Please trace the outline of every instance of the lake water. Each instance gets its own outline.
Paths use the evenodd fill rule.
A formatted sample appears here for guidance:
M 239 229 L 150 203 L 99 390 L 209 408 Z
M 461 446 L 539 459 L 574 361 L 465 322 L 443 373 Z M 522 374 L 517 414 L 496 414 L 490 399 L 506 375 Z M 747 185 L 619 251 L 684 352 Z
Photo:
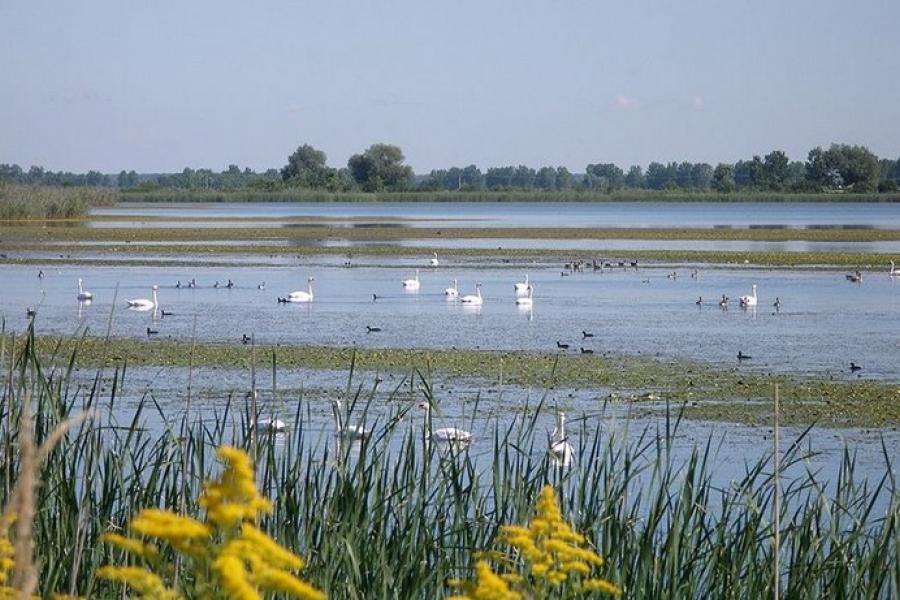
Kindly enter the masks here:
M 82 266 L 44 267 L 45 279 L 36 277 L 39 266 L 2 266 L 4 286 L 0 296 L 0 314 L 7 319 L 7 327 L 21 331 L 26 327 L 26 307 L 36 307 L 38 332 L 68 334 L 85 325 L 94 333 L 104 332 L 118 284 L 112 335 L 143 337 L 148 326 L 158 328 L 162 337 L 189 341 L 195 316 L 198 340 L 237 343 L 243 333 L 255 335 L 259 343 L 347 346 L 553 351 L 558 341 L 603 352 L 670 356 L 747 369 L 847 378 L 849 360 L 865 366 L 861 376 L 900 382 L 900 280 L 881 273 L 868 274 L 861 284 L 848 283 L 842 273 L 740 268 L 703 268 L 695 280 L 685 268 L 676 280 L 666 278 L 671 269 L 647 268 L 582 273 L 561 278 L 559 268 L 530 268 L 528 274 L 535 287 L 534 307 L 528 311 L 514 305 L 513 284 L 524 277 L 524 268 L 444 267 L 420 270 L 421 286 L 419 293 L 405 293 L 399 281 L 415 275 L 409 266 L 347 267 L 295 263 L 287 266 L 155 267 Z M 132 312 L 124 307 L 125 298 L 148 298 L 153 284 L 160 285 L 160 304 L 175 315 L 156 321 L 152 313 Z M 461 294 L 474 293 L 476 282 L 482 283 L 484 306 L 473 307 L 446 300 L 442 292 L 457 277 Z M 315 276 L 315 302 L 306 305 L 277 303 L 277 297 L 306 287 L 306 276 Z M 738 309 L 736 297 L 749 293 L 753 283 L 758 286 L 760 301 L 756 311 Z M 79 305 L 75 297 L 78 276 L 96 296 L 91 306 Z M 196 279 L 200 287 L 175 289 L 175 282 Z M 723 293 L 733 299 L 727 311 L 716 305 Z M 230 278 L 238 285 L 233 289 L 213 288 L 215 280 L 223 284 Z M 754 357 L 738 367 L 735 357 L 739 350 Z M 595 338 L 582 342 L 581 330 L 595 332 Z M 381 333 L 366 334 L 366 325 L 381 327 Z M 777 296 L 783 304 L 777 313 L 772 305 Z M 265 280 L 266 290 L 256 289 Z M 702 295 L 703 306 L 694 305 Z
M 192 218 L 214 217 L 226 219 L 310 217 L 341 222 L 348 219 L 405 220 L 407 226 L 532 227 L 688 227 L 708 228 L 723 226 L 740 228 L 770 226 L 795 228 L 832 227 L 900 228 L 900 204 L 884 203 L 830 203 L 656 202 L 559 203 L 487 202 L 483 203 L 386 202 L 382 203 L 245 203 L 223 204 L 121 204 L 114 207 L 92 209 L 92 213 L 98 216 L 176 218 L 183 221 Z

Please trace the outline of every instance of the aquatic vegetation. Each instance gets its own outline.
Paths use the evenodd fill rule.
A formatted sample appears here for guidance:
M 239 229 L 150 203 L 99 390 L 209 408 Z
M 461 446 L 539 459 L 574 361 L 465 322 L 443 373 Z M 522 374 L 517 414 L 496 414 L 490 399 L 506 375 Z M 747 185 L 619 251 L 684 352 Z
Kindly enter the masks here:
M 493 561 L 499 563 L 506 572 L 495 575 L 486 560 L 480 560 L 476 565 L 477 580 L 473 581 L 452 581 L 451 586 L 464 591 L 463 595 L 452 597 L 458 600 L 473 600 L 533 598 L 555 598 L 572 597 L 596 591 L 619 596 L 623 592 L 618 586 L 602 578 L 589 576 L 604 563 L 603 557 L 585 546 L 586 538 L 574 531 L 563 518 L 553 486 L 545 485 L 540 494 L 533 517 L 527 526 L 507 525 L 501 528 L 500 541 L 512 548 L 512 555 L 488 553 Z
M 71 355 L 38 353 L 32 338 L 23 348 L 0 336 L 0 497 L 8 498 L 22 477 L 17 467 L 25 435 L 16 425 L 25 406 L 34 406 L 33 436 L 41 444 L 72 414 L 95 409 L 96 417 L 73 425 L 47 454 L 38 473 L 33 530 L 35 562 L 41 571 L 35 594 L 49 598 L 54 590 L 101 599 L 122 597 L 121 580 L 146 576 L 148 563 L 178 564 L 179 586 L 199 583 L 192 566 L 197 558 L 174 547 L 174 543 L 191 552 L 207 543 L 225 543 L 221 525 L 196 517 L 183 537 L 169 533 L 172 515 L 189 519 L 214 506 L 222 524 L 261 515 L 259 523 L 242 521 L 227 534 L 254 547 L 232 546 L 235 555 L 267 551 L 254 534 L 264 532 L 292 555 L 305 556 L 304 581 L 333 598 L 441 598 L 451 594 L 446 580 L 471 578 L 473 554 L 486 548 L 509 548 L 503 523 L 534 523 L 534 502 L 548 482 L 553 486 L 568 527 L 586 537 L 584 546 L 607 560 L 600 574 L 635 598 L 772 597 L 776 496 L 779 500 L 782 597 L 892 597 L 900 587 L 900 493 L 893 478 L 893 454 L 886 447 L 882 465 L 867 464 L 865 480 L 851 448 L 844 450 L 833 478 L 809 468 L 804 435 L 778 456 L 783 483 L 776 495 L 771 452 L 736 469 L 728 482 L 715 479 L 713 461 L 718 442 L 711 437 L 676 455 L 672 447 L 686 443 L 678 413 L 667 414 L 657 427 L 627 432 L 582 419 L 568 431 L 576 453 L 575 467 L 562 473 L 548 458 L 546 434 L 536 423 L 549 408 L 543 403 L 525 406 L 510 425 L 484 422 L 485 440 L 476 452 L 443 450 L 424 442 L 421 425 L 405 417 L 418 401 L 436 402 L 427 369 L 417 370 L 414 397 L 394 392 L 384 401 L 398 410 L 390 420 L 367 419 L 371 396 L 348 385 L 347 416 L 373 432 L 367 441 L 351 445 L 319 432 L 314 403 L 295 397 L 285 433 L 256 434 L 252 405 L 237 400 L 203 418 L 194 406 L 198 398 L 179 395 L 161 399 L 151 390 L 135 404 L 123 405 L 123 367 L 104 361 L 85 385 L 84 372 L 75 378 L 77 343 Z M 241 449 L 254 459 L 256 495 L 271 499 L 272 513 L 256 505 L 241 465 L 231 481 L 216 475 L 215 451 L 223 445 Z M 158 572 L 137 584 L 157 593 L 174 587 L 173 574 Z M 156 510 L 141 527 L 156 538 L 127 527 L 135 514 L 148 506 Z M 104 565 L 121 566 L 117 581 L 97 577 Z M 215 580 L 214 565 L 209 561 L 205 581 Z M 230 489 L 243 490 L 233 509 Z M 495 554 L 479 556 L 489 569 Z M 284 555 L 285 570 L 298 564 Z
M 97 571 L 98 576 L 126 584 L 142 597 L 166 600 L 172 600 L 194 596 L 177 590 L 188 587 L 206 597 L 240 598 L 246 600 L 261 599 L 264 592 L 275 592 L 306 600 L 324 600 L 325 595 L 293 574 L 305 565 L 300 557 L 281 546 L 253 524 L 262 516 L 272 512 L 272 504 L 258 493 L 250 458 L 245 451 L 222 445 L 217 454 L 226 466 L 220 479 L 207 482 L 197 503 L 208 513 L 205 522 L 167 510 L 143 509 L 128 526 L 132 532 L 168 545 L 176 551 L 184 562 L 181 585 L 166 582 L 163 573 L 173 579 L 179 569 L 171 562 L 165 561 L 157 543 L 149 543 L 141 539 L 109 533 L 104 536 L 104 541 L 145 562 L 146 568 L 131 566 L 104 566 Z
M 272 356 L 277 369 L 346 369 L 351 363 L 360 371 L 407 373 L 417 367 L 447 377 L 463 377 L 496 383 L 501 367 L 506 385 L 534 386 L 545 389 L 565 387 L 593 387 L 609 395 L 609 401 L 629 402 L 641 410 L 660 412 L 665 404 L 643 394 L 650 389 L 670 403 L 685 404 L 685 414 L 691 418 L 748 423 L 763 423 L 771 416 L 770 400 L 774 384 L 782 386 L 783 424 L 802 425 L 813 423 L 835 427 L 862 426 L 888 427 L 900 425 L 900 386 L 874 381 L 834 381 L 802 376 L 773 376 L 760 372 L 733 370 L 690 361 L 621 354 L 598 355 L 560 355 L 555 353 L 379 348 L 346 348 L 315 346 L 258 346 L 254 350 L 260 356 Z M 250 347 L 240 344 L 194 343 L 165 340 L 149 341 L 129 338 L 66 338 L 39 336 L 34 339 L 37 352 L 43 356 L 55 356 L 78 367 L 115 365 L 148 366 L 199 366 L 250 369 L 252 353 Z
M 48 220 L 69 220 L 86 216 L 91 206 L 107 206 L 115 203 L 117 195 L 114 191 L 101 188 L 76 187 L 72 188 L 6 184 L 0 182 L 0 222 L 8 223 L 21 221 L 28 222 Z

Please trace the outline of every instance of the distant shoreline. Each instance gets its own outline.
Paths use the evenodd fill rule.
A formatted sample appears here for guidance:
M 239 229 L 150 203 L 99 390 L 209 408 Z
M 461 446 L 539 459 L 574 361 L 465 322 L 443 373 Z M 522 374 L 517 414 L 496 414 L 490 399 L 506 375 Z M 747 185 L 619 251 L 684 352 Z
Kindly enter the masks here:
M 162 189 L 149 191 L 121 191 L 118 195 L 119 202 L 164 203 L 289 203 L 293 202 L 312 203 L 382 203 L 387 202 L 486 203 L 543 203 L 680 202 L 699 202 L 751 203 L 758 202 L 798 203 L 835 202 L 868 203 L 900 203 L 900 192 L 884 193 L 823 192 L 805 193 L 769 192 L 695 193 L 680 191 L 642 191 L 629 190 L 614 192 L 571 191 L 567 192 L 525 191 L 490 191 L 426 192 L 421 191 L 399 192 L 334 192 L 301 189 L 269 191 L 249 190 L 221 191 Z

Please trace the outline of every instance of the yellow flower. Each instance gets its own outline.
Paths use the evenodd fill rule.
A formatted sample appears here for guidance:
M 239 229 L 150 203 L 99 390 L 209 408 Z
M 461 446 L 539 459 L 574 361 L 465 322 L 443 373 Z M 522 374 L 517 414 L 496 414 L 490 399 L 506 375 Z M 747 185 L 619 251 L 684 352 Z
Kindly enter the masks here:
M 325 600 L 325 595 L 292 573 L 301 569 L 304 563 L 301 557 L 283 547 L 252 523 L 263 513 L 271 512 L 272 504 L 258 493 L 250 458 L 244 451 L 223 446 L 217 453 L 226 466 L 219 479 L 206 482 L 198 504 L 206 508 L 206 522 L 157 509 L 145 509 L 133 521 L 129 528 L 137 533 L 166 542 L 174 549 L 187 557 L 186 565 L 190 570 L 192 559 L 197 588 L 224 593 L 226 597 L 241 600 L 260 600 L 265 592 L 275 592 L 306 600 Z M 142 597 L 170 599 L 182 597 L 181 593 L 166 587 L 164 581 L 158 574 L 140 567 L 104 567 L 97 572 L 100 576 L 127 584 Z M 146 559 L 160 571 L 168 574 L 174 572 L 172 565 L 159 564 L 160 554 L 154 544 L 108 532 L 104 540 L 138 557 Z
M 97 570 L 97 575 L 103 578 L 121 582 L 127 584 L 142 597 L 163 600 L 180 600 L 183 596 L 166 587 L 162 579 L 153 573 L 141 567 L 129 566 L 104 566 Z
M 572 529 L 563 517 L 553 488 L 548 485 L 543 488 L 535 508 L 535 515 L 527 526 L 509 525 L 501 527 L 500 539 L 514 550 L 514 555 L 519 558 L 519 573 L 494 574 L 486 561 L 480 561 L 476 566 L 476 582 L 454 582 L 450 585 L 467 593 L 459 599 L 522 597 L 518 591 L 513 591 L 510 586 L 522 591 L 529 597 L 545 597 L 548 588 L 557 588 L 572 580 L 576 589 L 587 592 L 596 591 L 618 595 L 622 590 L 617 586 L 600 578 L 587 578 L 594 568 L 604 565 L 603 558 L 591 549 L 581 546 L 586 543 L 585 537 Z M 518 596 L 490 595 L 491 591 L 502 589 L 494 586 L 498 581 L 504 585 L 503 589 Z M 481 552 L 478 556 L 495 559 L 497 554 L 490 552 Z M 504 557 L 503 562 L 513 562 Z

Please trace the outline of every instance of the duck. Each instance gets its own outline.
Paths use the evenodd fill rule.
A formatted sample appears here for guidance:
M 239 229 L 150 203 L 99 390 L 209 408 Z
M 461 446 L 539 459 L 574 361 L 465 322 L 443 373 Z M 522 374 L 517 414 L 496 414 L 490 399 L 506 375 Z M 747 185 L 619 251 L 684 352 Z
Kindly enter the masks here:
M 856 372 L 862 369 L 863 368 L 859 365 L 855 364 L 855 362 L 851 361 L 850 364 L 850 371 L 852 372 Z
M 742 353 L 742 351 L 738 351 L 737 358 L 739 362 L 745 360 L 750 360 L 752 357 L 748 355 Z

